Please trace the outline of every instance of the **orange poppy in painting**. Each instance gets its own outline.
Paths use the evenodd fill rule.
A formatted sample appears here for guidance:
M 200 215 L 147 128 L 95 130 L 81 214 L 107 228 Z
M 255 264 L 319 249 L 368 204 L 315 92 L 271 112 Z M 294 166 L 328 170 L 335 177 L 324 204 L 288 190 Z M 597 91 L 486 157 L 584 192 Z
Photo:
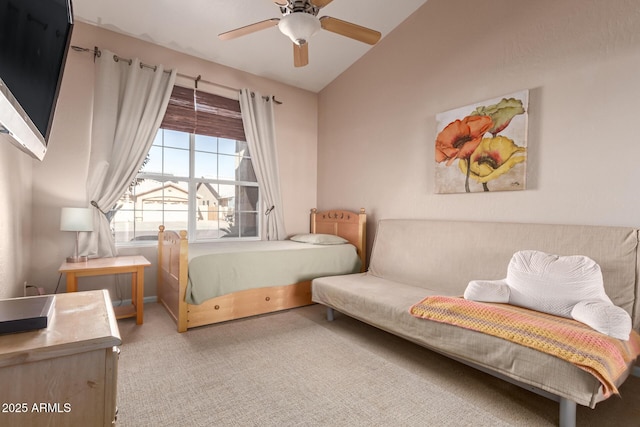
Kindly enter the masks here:
M 492 118 L 485 116 L 468 116 L 461 120 L 456 120 L 448 124 L 438 135 L 436 139 L 435 150 L 435 159 L 437 163 L 447 160 L 447 167 L 456 159 L 468 159 L 480 143 L 484 134 L 490 129 L 493 124 Z

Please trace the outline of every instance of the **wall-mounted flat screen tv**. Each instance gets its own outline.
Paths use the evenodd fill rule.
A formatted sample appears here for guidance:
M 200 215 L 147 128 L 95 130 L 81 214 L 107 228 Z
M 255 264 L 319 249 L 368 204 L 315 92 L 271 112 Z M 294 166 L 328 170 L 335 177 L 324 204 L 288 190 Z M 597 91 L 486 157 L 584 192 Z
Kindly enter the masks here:
M 73 17 L 71 0 L 0 0 L 0 140 L 7 139 L 37 159 L 42 160 L 46 152 L 66 58 L 69 47 L 73 25 Z

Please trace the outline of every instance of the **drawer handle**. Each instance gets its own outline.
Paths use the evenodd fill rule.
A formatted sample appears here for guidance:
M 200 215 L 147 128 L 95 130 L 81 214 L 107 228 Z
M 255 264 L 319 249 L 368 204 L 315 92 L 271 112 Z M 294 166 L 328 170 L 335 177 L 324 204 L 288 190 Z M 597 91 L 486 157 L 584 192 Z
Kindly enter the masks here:
M 215 310 L 219 310 L 220 308 L 220 306 L 219 305 L 215 305 L 214 308 Z
M 267 296 L 265 299 L 265 301 L 268 301 L 266 302 L 270 301 L 270 297 Z

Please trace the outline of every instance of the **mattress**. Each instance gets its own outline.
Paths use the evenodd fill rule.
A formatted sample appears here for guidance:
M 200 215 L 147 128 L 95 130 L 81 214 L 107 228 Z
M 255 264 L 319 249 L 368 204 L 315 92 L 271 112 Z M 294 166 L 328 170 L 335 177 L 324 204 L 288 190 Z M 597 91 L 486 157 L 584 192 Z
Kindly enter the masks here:
M 255 288 L 288 285 L 321 277 L 360 272 L 361 262 L 355 247 L 351 244 L 329 245 L 316 245 L 285 240 L 280 241 L 226 242 L 203 244 L 189 244 L 189 265 L 188 280 L 185 301 L 190 304 L 200 304 L 209 299 L 235 292 Z

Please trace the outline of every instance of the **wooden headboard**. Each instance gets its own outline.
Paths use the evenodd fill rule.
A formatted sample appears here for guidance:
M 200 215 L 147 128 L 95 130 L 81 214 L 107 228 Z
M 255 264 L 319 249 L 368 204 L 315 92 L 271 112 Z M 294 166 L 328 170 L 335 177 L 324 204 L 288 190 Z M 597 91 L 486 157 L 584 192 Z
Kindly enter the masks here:
M 337 235 L 344 238 L 356 247 L 362 263 L 362 272 L 366 268 L 365 264 L 366 252 L 366 216 L 365 209 L 361 208 L 359 213 L 342 210 L 319 211 L 315 208 L 311 210 L 310 227 L 311 233 Z

